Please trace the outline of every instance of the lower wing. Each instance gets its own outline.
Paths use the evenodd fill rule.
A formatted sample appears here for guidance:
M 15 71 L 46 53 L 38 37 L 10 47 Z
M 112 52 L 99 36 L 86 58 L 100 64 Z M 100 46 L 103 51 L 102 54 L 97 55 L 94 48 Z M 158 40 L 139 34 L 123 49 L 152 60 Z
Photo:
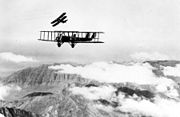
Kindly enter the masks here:
M 39 39 L 38 40 L 43 41 L 54 42 L 58 42 L 55 40 L 49 40 Z
M 74 43 L 103 43 L 105 42 L 99 41 L 74 41 Z
M 73 43 L 103 43 L 105 42 L 99 41 L 73 41 Z M 49 40 L 37 39 L 41 41 L 53 42 L 57 42 L 57 40 Z M 69 42 L 71 42 L 70 40 Z

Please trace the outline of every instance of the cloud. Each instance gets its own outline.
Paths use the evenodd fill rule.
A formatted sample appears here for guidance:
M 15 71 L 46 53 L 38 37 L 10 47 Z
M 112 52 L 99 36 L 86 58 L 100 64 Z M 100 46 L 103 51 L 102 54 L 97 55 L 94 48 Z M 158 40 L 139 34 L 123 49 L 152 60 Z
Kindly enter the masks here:
M 90 64 L 83 66 L 73 66 L 69 64 L 64 64 L 52 66 L 49 66 L 49 69 L 53 69 L 58 70 L 59 68 L 59 73 L 63 73 L 78 74 L 85 78 L 96 80 L 104 82 L 113 83 L 119 83 L 130 82 L 140 84 L 155 84 L 158 79 L 156 77 L 153 73 L 152 70 L 154 68 L 147 63 L 142 63 L 144 64 L 138 63 L 130 65 L 126 65 L 109 62 L 97 62 L 95 63 Z
M 172 80 L 165 77 L 158 77 L 151 71 L 154 69 L 150 64 L 146 63 L 137 63 L 125 64 L 121 64 L 110 62 L 97 62 L 95 63 L 94 63 L 82 66 L 73 66 L 70 64 L 53 65 L 49 66 L 49 69 L 52 69 L 57 70 L 57 73 L 63 73 L 78 74 L 85 78 L 86 78 L 103 82 L 110 83 L 123 83 L 130 82 L 140 86 L 145 85 L 152 89 L 153 93 L 155 93 L 155 95 L 154 102 L 144 98 L 138 98 L 138 100 L 132 97 L 128 98 L 122 93 L 120 93 L 117 97 L 114 93 L 116 89 L 112 86 L 110 85 L 108 86 L 92 87 L 86 88 L 88 87 L 75 87 L 71 89 L 70 90 L 74 93 L 72 94 L 81 95 L 90 100 L 106 99 L 110 102 L 112 102 L 112 100 L 118 100 L 121 106 L 117 107 L 122 111 L 140 114 L 153 116 L 156 117 L 175 117 L 179 116 L 179 111 L 180 105 L 178 87 L 177 83 Z M 100 105 L 101 108 L 103 106 L 101 105 Z
M 120 107 L 119 108 L 119 109 L 124 111 L 127 112 L 137 113 L 141 113 L 145 115 L 150 115 L 154 117 L 178 117 L 180 113 L 179 114 L 180 102 L 175 101 L 170 99 L 165 99 L 158 97 L 160 98 L 156 98 L 154 103 L 144 99 L 145 100 L 138 101 L 131 99 L 125 99 L 121 101 L 122 106 Z
M 5 100 L 2 98 L 8 95 L 8 91 L 10 90 L 10 87 L 6 86 L 2 86 L 1 84 L 0 89 L 0 100 Z
M 8 96 L 10 93 L 10 92 L 19 91 L 22 89 L 18 86 L 10 85 L 6 85 L 0 84 L 0 100 L 4 100 L 4 98 Z
M 132 58 L 132 59 L 141 61 L 150 60 L 167 60 L 171 59 L 167 56 L 163 54 L 157 52 L 151 53 L 141 52 L 137 52 L 129 56 Z
M 114 102 L 114 101 L 118 103 L 117 107 L 115 108 L 110 105 L 105 105 L 100 103 L 96 103 L 94 102 L 93 106 L 98 108 L 103 109 L 106 111 L 117 112 L 117 110 L 121 111 L 122 112 L 128 112 L 133 114 L 131 115 L 144 115 L 156 117 L 178 117 L 180 113 L 179 114 L 180 102 L 178 101 L 176 101 L 172 99 L 165 98 L 161 98 L 160 95 L 156 94 L 156 95 L 153 102 L 148 99 L 144 98 L 139 98 L 137 101 L 137 96 L 128 97 L 123 93 L 119 93 L 119 96 L 115 95 L 116 88 L 110 85 L 108 86 L 90 87 L 74 87 L 69 90 L 72 91 L 73 94 L 77 95 L 81 95 L 85 97 L 85 98 L 94 101 L 92 100 L 97 100 L 102 99 L 106 100 L 110 103 Z
M 58 71 L 58 73 L 65 73 L 76 74 L 80 75 L 84 78 L 95 80 L 102 82 L 111 83 L 126 83 L 128 82 L 137 84 L 142 85 L 150 85 L 156 89 L 156 92 L 162 93 L 169 97 L 174 98 L 178 98 L 179 94 L 177 90 L 177 84 L 171 79 L 169 79 L 165 77 L 158 77 L 151 71 L 154 69 L 150 64 L 146 63 L 135 63 L 128 65 L 121 64 L 109 62 L 97 62 L 95 63 L 90 64 L 83 66 L 73 66 L 69 64 L 54 65 L 50 66 L 49 65 L 49 69 L 53 69 Z
M 36 62 L 38 61 L 30 57 L 28 57 L 21 55 L 16 54 L 9 52 L 2 52 L 4 53 L 0 53 L 0 59 L 7 61 L 18 63 L 25 62 Z
M 85 87 L 75 87 L 70 89 L 70 91 L 74 92 L 72 93 L 78 95 L 82 95 L 86 97 L 86 98 L 91 100 L 102 99 L 106 99 L 112 96 L 112 94 L 116 89 L 114 87 L 110 86 L 103 86 L 99 87 L 89 87 L 91 88 Z
M 0 113 L 0 117 L 4 117 L 4 115 Z
M 156 86 L 155 87 L 157 92 L 160 92 L 171 98 L 177 99 L 179 96 L 179 94 L 177 90 L 178 86 L 173 80 L 169 79 L 164 77 L 165 78 L 162 78 L 158 81 Z
M 168 76 L 171 76 L 180 77 L 180 64 L 178 64 L 174 67 L 169 66 L 165 67 L 164 68 L 163 73 Z

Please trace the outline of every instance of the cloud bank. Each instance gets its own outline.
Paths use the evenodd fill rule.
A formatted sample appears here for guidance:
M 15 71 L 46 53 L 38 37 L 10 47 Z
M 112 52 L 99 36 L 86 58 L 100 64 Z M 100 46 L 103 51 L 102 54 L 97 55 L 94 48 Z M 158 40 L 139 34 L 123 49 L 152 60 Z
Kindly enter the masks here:
M 175 101 L 170 99 L 165 99 L 158 97 L 160 98 L 156 98 L 154 103 L 144 99 L 145 100 L 138 101 L 131 99 L 125 99 L 121 101 L 122 106 L 120 107 L 119 108 L 119 109 L 124 111 L 127 112 L 140 113 L 144 114 L 148 116 L 149 115 L 155 117 L 178 117 L 180 113 L 179 114 L 180 102 Z
M 156 52 L 151 53 L 143 52 L 137 52 L 129 56 L 134 60 L 142 61 L 149 60 L 167 60 L 171 59 L 167 56 L 163 54 Z
M 74 66 L 70 64 L 66 64 L 54 65 L 49 66 L 49 69 L 54 69 L 59 73 L 78 74 L 85 78 L 99 81 L 109 83 L 125 83 L 129 82 L 134 84 L 138 87 L 141 87 L 145 85 L 149 87 L 147 90 L 151 89 L 155 95 L 152 102 L 150 99 L 139 97 L 135 95 L 128 97 L 122 92 L 117 95 L 115 93 L 116 89 L 114 86 L 110 85 L 95 87 L 74 87 L 70 89 L 74 95 L 81 95 L 89 100 L 96 101 L 100 99 L 104 99 L 111 103 L 111 102 L 115 101 L 120 104 L 115 108 L 110 106 L 99 104 L 101 103 L 94 104 L 96 108 L 108 109 L 104 111 L 111 111 L 118 110 L 129 113 L 146 115 L 156 117 L 178 117 L 180 113 L 179 112 L 180 105 L 179 92 L 178 93 L 179 87 L 177 83 L 171 79 L 164 77 L 158 77 L 152 72 L 155 68 L 150 65 L 151 64 L 145 63 L 141 63 L 121 64 L 110 62 L 98 62 L 82 66 Z M 179 64 L 175 67 L 165 67 L 163 71 L 166 75 L 169 74 L 176 76 L 180 75 L 179 74 Z
M 10 85 L 6 85 L 0 84 L 0 100 L 4 100 L 4 98 L 8 96 L 9 94 L 10 96 L 10 92 L 19 91 L 22 89 L 18 86 Z
M 178 90 L 177 92 L 178 85 L 171 79 L 169 79 L 165 77 L 157 77 L 152 71 L 154 68 L 150 64 L 146 63 L 135 63 L 127 65 L 123 64 L 114 63 L 110 62 L 98 62 L 90 64 L 83 66 L 73 66 L 69 64 L 53 65 L 48 67 L 51 69 L 57 70 L 58 74 L 59 73 L 78 74 L 85 78 L 92 80 L 96 80 L 101 82 L 112 83 L 126 83 L 128 82 L 139 85 L 149 85 L 153 86 L 156 90 L 156 92 L 162 93 L 171 98 L 175 98 L 176 99 L 179 95 Z
M 69 90 L 71 91 L 75 94 L 79 95 L 77 94 L 83 95 L 87 98 L 92 100 L 101 99 L 106 99 L 112 96 L 113 92 L 115 92 L 116 89 L 113 87 L 109 85 L 109 86 L 92 87 L 91 88 L 85 87 L 75 87 Z
M 141 84 L 152 83 L 156 80 L 151 70 L 153 68 L 148 64 L 140 64 L 128 65 L 124 65 L 108 62 L 110 63 L 104 62 L 97 62 L 88 65 L 82 66 L 73 66 L 69 64 L 64 64 L 52 66 L 49 66 L 50 69 L 53 69 L 58 70 L 59 68 L 59 73 L 63 73 L 78 74 L 85 78 L 87 78 L 104 82 L 112 83 L 111 82 L 117 83 L 122 82 L 131 82 Z
M 81 95 L 90 100 L 94 100 L 103 99 L 107 100 L 112 103 L 112 100 L 116 100 L 121 106 L 118 106 L 118 109 L 125 112 L 129 112 L 137 114 L 141 114 L 150 116 L 159 117 L 175 117 L 179 116 L 180 101 L 179 100 L 178 85 L 172 80 L 165 77 L 157 77 L 152 71 L 154 68 L 150 64 L 146 63 L 133 63 L 128 65 L 109 62 L 97 62 L 88 65 L 82 66 L 73 66 L 69 64 L 63 64 L 59 65 L 49 66 L 49 69 L 53 69 L 58 71 L 58 73 L 63 73 L 78 74 L 85 78 L 96 80 L 109 83 L 123 83 L 130 82 L 140 86 L 143 85 L 147 85 L 152 88 L 153 88 L 153 90 L 156 95 L 153 102 L 147 99 L 145 99 L 135 100 L 135 97 L 125 98 L 125 94 L 121 93 L 117 96 L 115 96 L 114 92 L 116 91 L 115 87 L 108 85 L 110 86 L 90 87 L 75 87 L 71 89 L 70 89 L 73 93 L 77 95 Z M 176 68 L 171 67 L 171 68 L 168 67 L 164 69 L 164 70 L 170 74 L 177 75 L 178 70 L 179 66 L 174 67 Z M 161 97 L 161 93 L 162 94 L 166 97 Z M 170 72 L 175 71 L 175 74 Z M 103 107 L 103 105 L 99 106 L 96 107 Z
M 172 99 L 168 99 L 162 98 L 157 94 L 156 95 L 153 100 L 155 100 L 153 102 L 148 99 L 140 97 L 139 97 L 136 95 L 135 95 L 128 97 L 122 92 L 117 95 L 115 94 L 116 88 L 112 86 L 102 86 L 98 87 L 74 87 L 69 90 L 72 91 L 73 94 L 77 95 L 81 95 L 87 99 L 94 101 L 97 100 L 102 100 L 102 99 L 107 101 L 110 103 L 114 102 L 118 103 L 117 107 L 113 108 L 110 104 L 106 103 L 106 105 L 104 105 L 100 103 L 94 104 L 94 107 L 100 108 L 106 111 L 115 111 L 119 110 L 122 112 L 129 112 L 133 114 L 150 116 L 157 117 L 178 117 L 180 113 L 179 112 L 180 105 L 180 101 L 176 101 Z
M 0 113 L 0 117 L 4 117 L 5 116 Z
M 136 63 L 128 65 L 121 64 L 110 62 L 97 62 L 95 63 L 90 64 L 83 66 L 73 66 L 69 64 L 64 64 L 52 66 L 49 66 L 49 70 L 50 69 L 58 70 L 59 73 L 63 73 L 78 74 L 85 78 L 96 80 L 109 83 L 120 83 L 129 82 L 139 84 L 156 84 L 160 82 L 160 81 L 165 79 L 161 78 L 157 78 L 152 71 L 152 69 L 154 69 L 150 64 L 146 63 Z
M 180 77 L 180 64 L 178 64 L 174 67 L 169 67 L 171 66 L 164 67 L 164 70 L 163 71 L 165 75 L 169 76 L 173 76 Z
M 21 55 L 15 54 L 11 52 L 3 52 L 1 53 L 0 54 L 0 59 L 3 60 L 12 62 L 16 63 L 27 62 L 36 62 L 38 61 L 32 58 L 33 57 L 28 57 Z

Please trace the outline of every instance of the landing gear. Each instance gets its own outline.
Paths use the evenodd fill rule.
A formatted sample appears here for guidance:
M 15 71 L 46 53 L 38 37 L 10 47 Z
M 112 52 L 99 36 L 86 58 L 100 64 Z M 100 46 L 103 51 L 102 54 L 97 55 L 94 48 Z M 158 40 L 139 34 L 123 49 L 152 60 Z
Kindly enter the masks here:
M 70 44 L 73 49 L 75 46 L 74 40 L 76 39 L 76 34 L 72 34 L 74 35 L 70 38 L 71 43 L 70 41 Z
M 73 43 L 71 43 L 71 47 L 74 48 L 75 46 L 75 44 Z
M 62 44 L 59 42 L 57 44 L 58 47 L 61 47 Z
M 62 38 L 62 34 L 58 34 L 58 35 L 55 40 L 57 41 L 57 46 L 60 47 L 61 47 L 62 43 L 63 44 L 61 40 Z

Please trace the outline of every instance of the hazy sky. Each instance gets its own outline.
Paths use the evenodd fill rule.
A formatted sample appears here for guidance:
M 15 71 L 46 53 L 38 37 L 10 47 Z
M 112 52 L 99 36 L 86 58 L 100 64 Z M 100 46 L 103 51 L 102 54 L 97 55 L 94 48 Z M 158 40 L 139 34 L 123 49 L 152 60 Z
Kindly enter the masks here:
M 0 12 L 1 16 L 0 29 L 0 53 L 5 52 L 11 52 L 15 54 L 31 57 L 40 61 L 63 62 L 68 62 L 68 61 L 85 63 L 87 62 L 102 61 L 106 60 L 107 61 L 115 60 L 116 61 L 129 60 L 132 55 L 137 55 L 154 56 L 165 56 L 171 59 L 180 59 L 180 6 L 180 0 L 45 0 L 0 0 Z M 77 44 L 73 50 L 68 44 L 63 44 L 61 48 L 57 47 L 56 43 L 41 42 L 37 40 L 39 37 L 39 30 L 66 30 L 89 31 L 102 31 L 106 33 L 100 37 L 106 43 L 102 44 Z M 67 12 L 67 23 L 52 27 L 50 22 L 59 16 L 63 12 Z

